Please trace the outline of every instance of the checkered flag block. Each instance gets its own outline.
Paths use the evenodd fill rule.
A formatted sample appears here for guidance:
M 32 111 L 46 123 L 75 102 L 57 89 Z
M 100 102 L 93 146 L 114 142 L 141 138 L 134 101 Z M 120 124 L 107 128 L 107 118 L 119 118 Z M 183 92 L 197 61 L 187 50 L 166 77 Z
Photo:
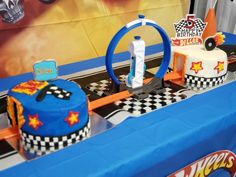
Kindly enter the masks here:
M 187 21 L 183 19 L 183 21 L 182 19 L 179 23 L 175 23 L 174 25 L 176 30 L 176 32 L 180 32 L 182 28 L 186 27 L 187 23 Z
M 182 100 L 188 97 L 180 92 L 177 92 L 173 90 L 170 88 L 166 88 L 166 91 L 163 93 L 158 94 L 152 93 L 149 94 L 148 98 L 141 100 L 139 100 L 134 97 L 132 97 L 115 102 L 115 104 L 119 106 L 123 109 L 133 114 L 138 115 L 139 115 L 150 112 L 153 110 L 159 109 L 163 107 Z
M 81 141 L 90 136 L 91 130 L 90 126 L 90 122 L 89 120 L 85 127 L 77 131 L 64 136 L 54 137 L 43 137 L 35 135 L 32 135 L 22 131 L 20 131 L 22 141 L 24 148 L 34 152 L 34 154 L 41 155 L 42 155 L 58 150 L 73 144 Z
M 188 25 L 188 21 L 184 19 L 182 19 L 179 23 L 175 23 L 174 25 L 177 33 L 178 32 L 179 32 Z M 195 21 L 194 28 L 200 29 L 202 31 L 205 29 L 206 25 L 200 18 L 197 18 Z
M 109 91 L 109 87 L 111 83 L 111 81 L 107 80 L 102 80 L 100 81 L 91 83 L 85 87 L 87 88 L 91 91 L 94 92 L 100 96 L 106 96 L 105 93 L 105 92 Z M 125 83 L 125 79 L 126 75 L 121 75 L 120 74 L 119 79 L 121 83 Z
M 205 28 L 206 26 L 206 22 L 205 24 L 201 19 L 197 18 L 195 21 L 195 28 L 197 28 L 201 30 L 202 32 Z
M 224 75 L 219 77 L 209 78 L 198 77 L 190 75 L 185 75 L 185 85 L 189 88 L 195 91 L 198 91 L 213 87 L 223 83 L 226 79 L 227 78 L 227 74 Z
M 52 85 L 46 93 L 48 95 L 53 95 L 58 98 L 62 99 L 66 99 L 66 100 L 70 99 L 70 97 L 72 93 L 62 89 L 54 85 Z

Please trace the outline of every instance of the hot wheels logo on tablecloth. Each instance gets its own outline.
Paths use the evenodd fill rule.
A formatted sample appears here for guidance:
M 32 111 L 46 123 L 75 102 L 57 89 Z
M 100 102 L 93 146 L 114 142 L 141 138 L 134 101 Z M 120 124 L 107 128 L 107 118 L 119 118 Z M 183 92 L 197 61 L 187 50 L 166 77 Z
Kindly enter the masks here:
M 193 14 L 187 14 L 185 19 L 180 20 L 178 23 L 174 23 L 175 31 L 176 29 L 176 34 L 175 38 L 172 38 L 172 44 L 178 46 L 183 46 L 193 44 L 202 44 L 202 34 L 207 24 L 204 22 L 199 18 L 195 18 L 195 15 Z
M 208 176 L 217 170 L 222 169 L 224 169 L 228 171 L 231 177 L 234 177 L 236 173 L 236 156 L 233 152 L 226 150 L 222 150 L 210 154 L 193 163 L 178 171 L 168 176 L 169 177 L 206 177 Z

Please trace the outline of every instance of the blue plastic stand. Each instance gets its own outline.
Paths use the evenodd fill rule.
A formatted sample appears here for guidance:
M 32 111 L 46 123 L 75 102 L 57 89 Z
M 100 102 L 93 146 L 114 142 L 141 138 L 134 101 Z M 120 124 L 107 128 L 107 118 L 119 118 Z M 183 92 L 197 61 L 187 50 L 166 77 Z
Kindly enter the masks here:
M 139 19 L 129 23 L 118 31 L 111 41 L 108 47 L 106 54 L 106 67 L 108 74 L 112 80 L 113 80 L 116 85 L 120 85 L 120 82 L 114 73 L 113 69 L 112 64 L 114 53 L 115 50 L 119 42 L 122 38 L 124 36 L 130 31 L 138 27 L 143 26 L 149 26 L 154 27 L 161 36 L 163 41 L 164 49 L 164 54 L 162 62 L 159 69 L 155 75 L 156 78 L 158 78 L 162 79 L 164 76 L 168 68 L 171 56 L 171 47 L 170 43 L 169 38 L 165 31 L 153 21 L 145 19 L 145 16 L 141 15 L 139 15 Z

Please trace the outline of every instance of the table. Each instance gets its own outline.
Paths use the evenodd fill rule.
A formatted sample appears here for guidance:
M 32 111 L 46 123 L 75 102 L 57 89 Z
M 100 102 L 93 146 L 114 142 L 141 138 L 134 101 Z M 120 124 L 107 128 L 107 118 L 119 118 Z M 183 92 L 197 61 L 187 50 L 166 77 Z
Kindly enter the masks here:
M 139 117 L 131 117 L 122 123 L 108 131 L 62 150 L 35 160 L 25 162 L 7 170 L 0 172 L 0 177 L 11 177 L 15 176 L 26 177 L 56 177 L 67 176 L 74 177 L 97 176 L 101 177 L 134 176 L 155 176 L 159 177 L 166 176 L 176 171 L 208 154 L 216 151 L 225 149 L 230 150 L 236 153 L 236 113 L 236 81 L 225 85 L 208 92 L 194 96 L 181 102 Z M 220 177 L 224 176 L 221 170 L 218 174 Z
M 91 138 L 50 155 L 42 157 L 36 160 L 26 162 L 10 169 L 1 172 L 0 175 L 5 177 L 18 175 L 19 176 L 41 177 L 45 176 L 52 177 L 68 176 L 72 177 L 79 176 L 107 176 L 111 177 L 116 176 L 165 176 L 214 151 L 225 149 L 236 152 L 236 135 L 236 118 L 236 81 L 202 94 L 196 95 L 177 104 L 172 105 L 165 108 L 145 115 L 138 118 L 130 118 L 114 128 L 104 133 Z

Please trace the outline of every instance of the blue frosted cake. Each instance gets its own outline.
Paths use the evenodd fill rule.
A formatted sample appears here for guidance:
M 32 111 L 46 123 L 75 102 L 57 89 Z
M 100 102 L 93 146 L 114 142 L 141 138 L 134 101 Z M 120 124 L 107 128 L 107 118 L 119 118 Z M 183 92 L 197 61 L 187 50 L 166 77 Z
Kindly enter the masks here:
M 33 80 L 19 84 L 10 90 L 8 94 L 8 112 L 12 125 L 19 125 L 22 142 L 25 146 L 45 151 L 49 150 L 52 151 L 62 148 L 74 143 L 82 140 L 90 135 L 90 123 L 88 113 L 87 99 L 85 94 L 78 85 L 72 82 L 60 79 L 53 81 L 37 81 Z

